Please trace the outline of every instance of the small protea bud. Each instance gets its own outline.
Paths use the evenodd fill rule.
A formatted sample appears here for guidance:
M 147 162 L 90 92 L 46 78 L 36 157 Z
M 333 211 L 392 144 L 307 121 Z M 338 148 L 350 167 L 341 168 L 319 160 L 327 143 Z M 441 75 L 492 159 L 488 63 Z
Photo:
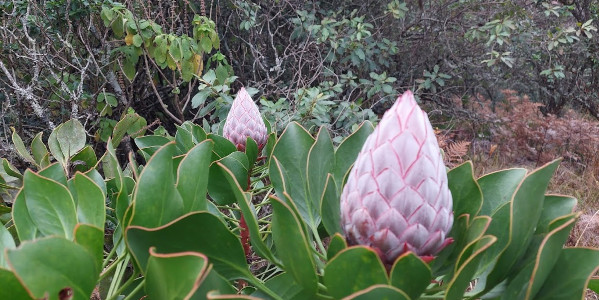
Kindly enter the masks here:
M 425 259 L 430 259 L 451 241 L 446 237 L 453 224 L 452 197 L 448 186 L 446 170 L 436 138 L 427 115 L 420 109 L 411 92 L 407 90 L 384 115 L 379 124 L 365 142 L 350 173 L 341 197 L 341 218 L 342 226 L 349 244 L 358 244 L 372 247 L 387 265 L 393 264 L 396 258 L 407 251 L 411 251 Z
M 267 135 L 267 130 L 258 108 L 249 95 L 243 86 L 239 91 L 228 114 L 223 130 L 224 137 L 234 143 L 239 151 L 245 151 L 247 137 L 251 137 L 257 144 L 260 151 L 266 143 Z

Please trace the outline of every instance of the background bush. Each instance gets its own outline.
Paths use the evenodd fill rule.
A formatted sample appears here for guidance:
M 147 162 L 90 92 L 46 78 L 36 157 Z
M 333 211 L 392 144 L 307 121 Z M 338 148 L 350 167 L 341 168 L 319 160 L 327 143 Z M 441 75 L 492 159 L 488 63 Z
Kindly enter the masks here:
M 0 98 L 2 102 L 2 136 L 8 137 L 11 125 L 28 141 L 40 129 L 48 130 L 71 118 L 79 119 L 96 141 L 106 141 L 118 120 L 135 111 L 147 120 L 148 128 L 155 131 L 161 125 L 172 133 L 175 125 L 190 120 L 208 128 L 222 121 L 232 101 L 231 93 L 245 85 L 255 99 L 259 99 L 264 114 L 279 131 L 290 120 L 298 121 L 309 128 L 325 125 L 337 135 L 347 134 L 362 120 L 376 120 L 402 90 L 413 89 L 422 102 L 430 105 L 431 116 L 439 121 L 456 118 L 471 121 L 483 121 L 479 114 L 469 109 L 470 102 L 491 101 L 490 110 L 506 99 L 501 91 L 507 89 L 527 95 L 532 102 L 539 103 L 542 114 L 561 115 L 565 107 L 572 107 L 597 119 L 597 41 L 596 36 L 597 3 L 592 1 L 512 1 L 508 2 L 460 1 L 299 1 L 291 0 L 270 2 L 232 1 L 154 1 L 57 0 L 53 1 L 0 1 L 2 13 L 0 68 Z M 3 138 L 3 155 L 7 156 L 8 145 Z M 132 147 L 126 140 L 123 147 Z

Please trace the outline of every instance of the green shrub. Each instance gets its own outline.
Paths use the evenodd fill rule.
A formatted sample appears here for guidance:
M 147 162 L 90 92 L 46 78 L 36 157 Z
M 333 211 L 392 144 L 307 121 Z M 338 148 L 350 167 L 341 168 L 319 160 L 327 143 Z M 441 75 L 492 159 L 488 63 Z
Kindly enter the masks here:
M 151 297 L 155 299 L 253 297 L 269 299 L 367 299 L 388 297 L 394 299 L 454 299 L 488 297 L 495 299 L 581 299 L 590 278 L 599 264 L 599 250 L 584 248 L 562 248 L 578 215 L 572 211 L 577 200 L 571 197 L 545 194 L 546 187 L 560 161 L 553 161 L 530 173 L 518 168 L 503 170 L 474 179 L 471 163 L 467 162 L 448 171 L 446 184 L 453 196 L 454 223 L 448 236 L 454 240 L 429 263 L 408 250 L 385 268 L 375 247 L 349 245 L 341 234 L 339 198 L 351 167 L 368 137 L 405 131 L 420 140 L 418 122 L 404 128 L 383 120 L 380 126 L 388 126 L 379 134 L 370 122 L 365 122 L 335 147 L 328 129 L 321 127 L 315 137 L 298 123 L 290 122 L 279 137 L 271 128 L 263 150 L 249 137 L 242 153 L 227 139 L 190 122 L 179 125 L 174 136 L 150 135 L 135 137 L 138 152 L 145 162 L 139 165 L 133 153 L 123 169 L 114 148 L 124 134 L 112 137 L 103 156 L 95 162 L 87 153 L 85 132 L 77 121 L 71 120 L 57 127 L 48 141 L 49 152 L 37 138 L 29 151 L 15 133 L 12 138 L 18 151 L 37 171 L 29 169 L 22 173 L 3 160 L 2 189 L 18 191 L 3 200 L 0 233 L 0 299 L 58 298 L 65 293 L 79 299 L 88 299 L 96 286 L 107 299 Z M 400 124 L 414 117 L 410 111 L 399 111 Z M 415 149 L 408 148 L 393 155 L 403 156 Z M 474 289 L 467 289 L 475 279 Z

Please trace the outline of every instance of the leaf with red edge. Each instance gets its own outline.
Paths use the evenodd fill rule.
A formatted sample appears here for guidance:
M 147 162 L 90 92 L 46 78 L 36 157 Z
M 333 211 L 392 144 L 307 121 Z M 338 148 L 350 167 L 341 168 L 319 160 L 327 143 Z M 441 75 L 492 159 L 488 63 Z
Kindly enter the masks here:
M 278 198 L 271 196 L 271 203 L 273 208 L 272 225 L 272 234 L 274 243 L 277 251 L 277 255 L 285 267 L 285 270 L 291 274 L 299 285 L 309 293 L 315 293 L 317 288 L 318 281 L 315 262 L 308 239 L 303 229 L 304 226 L 291 207 Z
M 38 299 L 49 295 L 51 299 L 58 299 L 59 292 L 66 288 L 71 288 L 73 295 L 73 299 L 89 299 L 98 279 L 100 270 L 96 266 L 94 259 L 82 246 L 61 237 L 51 237 L 21 244 L 18 248 L 8 251 L 7 255 L 9 263 L 18 278 L 31 293 Z
M 327 265 L 325 266 L 324 283 L 330 295 L 336 299 L 340 299 L 376 284 L 388 284 L 387 272 L 380 259 L 373 249 L 362 246 L 353 246 L 342 251 L 328 261 Z
M 390 284 L 403 291 L 412 299 L 418 299 L 421 294 L 425 291 L 426 287 L 430 284 L 432 277 L 431 270 L 428 264 L 427 264 L 412 252 L 407 252 L 397 258 L 390 272 Z
M 13 272 L 2 268 L 0 268 L 0 286 L 3 288 L 0 288 L 0 299 L 19 299 L 21 300 L 34 299 L 32 295 L 30 295 L 28 290 L 24 288 L 20 281 L 18 279 Z
M 214 265 L 217 272 L 229 279 L 250 279 L 254 278 L 249 270 L 243 250 L 238 237 L 234 235 L 218 217 L 208 212 L 195 212 L 183 216 L 157 228 L 148 228 L 137 226 L 129 226 L 126 231 L 125 238 L 129 249 L 141 270 L 146 270 L 149 257 L 149 249 L 155 246 L 157 252 L 166 254 L 187 251 L 198 252 L 207 256 Z
M 595 274 L 598 268 L 599 256 L 599 250 L 588 248 L 563 248 L 561 253 L 551 272 L 552 276 L 547 279 L 537 294 L 536 299 L 552 300 L 571 299 L 583 299 L 588 282 L 592 275 Z
M 403 291 L 392 286 L 384 285 L 374 285 L 368 288 L 350 295 L 343 299 L 366 300 L 376 299 L 379 300 L 410 300 L 411 298 Z
M 445 299 L 449 300 L 462 299 L 468 285 L 471 281 L 478 268 L 479 263 L 485 250 L 489 248 L 497 239 L 493 236 L 484 236 L 479 239 L 471 243 L 462 251 L 462 255 L 458 259 L 463 262 L 460 264 L 456 264 L 456 268 L 453 276 L 450 280 L 447 286 L 447 290 Z
M 175 180 L 173 172 L 173 157 L 176 147 L 175 142 L 170 142 L 159 149 L 150 159 L 141 173 L 133 196 L 132 209 L 132 218 L 129 224 L 147 227 L 155 227 L 163 225 L 175 219 L 183 214 L 183 201 L 175 185 Z

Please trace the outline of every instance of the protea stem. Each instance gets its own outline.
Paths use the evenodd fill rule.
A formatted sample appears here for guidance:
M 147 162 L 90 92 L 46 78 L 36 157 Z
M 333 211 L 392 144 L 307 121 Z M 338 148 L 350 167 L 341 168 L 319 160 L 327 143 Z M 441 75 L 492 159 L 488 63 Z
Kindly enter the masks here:
M 251 249 L 249 233 L 249 229 L 244 217 L 243 212 L 240 212 L 240 233 L 241 241 L 247 261 L 249 261 L 251 252 Z M 247 187 L 246 191 L 250 191 L 251 189 L 251 176 L 252 168 L 250 167 L 248 171 L 247 182 Z
M 247 262 L 251 261 L 250 260 L 251 248 L 249 237 L 249 229 L 246 222 L 242 211 L 240 211 L 240 218 L 239 222 L 240 234 L 240 239 L 244 252 Z M 251 189 L 250 181 L 251 177 L 251 167 L 247 177 L 247 186 L 246 191 L 250 191 Z M 243 289 L 248 283 L 244 280 L 239 280 L 238 285 L 239 290 Z
M 251 248 L 249 240 L 249 233 L 247 224 L 243 215 L 243 213 L 241 213 L 240 222 L 240 231 L 241 241 L 244 251 L 247 260 L 249 261 L 250 256 L 251 252 Z

